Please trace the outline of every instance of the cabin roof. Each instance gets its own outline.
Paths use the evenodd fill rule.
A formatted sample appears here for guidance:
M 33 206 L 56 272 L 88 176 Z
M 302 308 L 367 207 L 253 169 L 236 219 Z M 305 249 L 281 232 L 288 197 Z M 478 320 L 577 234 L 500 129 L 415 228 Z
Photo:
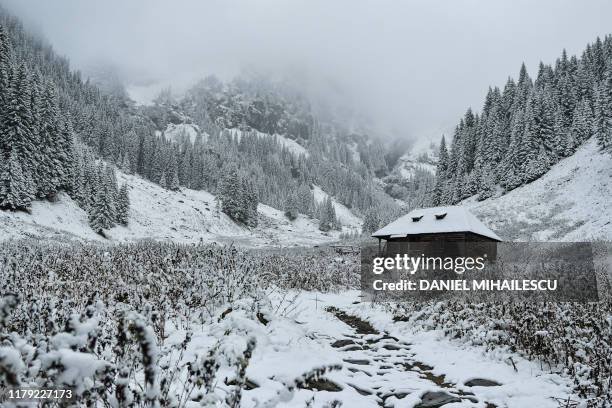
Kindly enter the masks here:
M 399 238 L 411 235 L 438 233 L 463 232 L 471 232 L 498 241 L 503 241 L 499 237 L 464 207 L 460 206 L 446 206 L 444 207 L 435 207 L 420 209 L 416 209 L 401 217 L 373 233 L 372 237 L 389 239 L 390 238 Z

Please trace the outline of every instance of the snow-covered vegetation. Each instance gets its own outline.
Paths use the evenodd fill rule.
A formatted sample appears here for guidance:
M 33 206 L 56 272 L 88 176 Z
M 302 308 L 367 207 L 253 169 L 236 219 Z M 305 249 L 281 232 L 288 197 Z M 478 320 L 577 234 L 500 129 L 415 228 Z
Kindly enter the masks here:
M 146 243 L 111 246 L 12 243 L 0 245 L 1 308 L 0 386 L 69 387 L 75 391 L 79 404 L 87 406 L 165 406 L 189 407 L 324 406 L 343 402 L 352 406 L 406 405 L 411 407 L 435 397 L 464 406 L 523 406 L 556 407 L 555 398 L 582 401 L 587 407 L 607 407 L 609 389 L 611 310 L 607 302 L 598 305 L 470 304 L 373 304 L 359 302 L 359 262 L 354 255 L 341 256 L 327 249 L 280 251 L 247 251 L 231 246 Z M 436 332 L 454 339 L 455 344 L 429 334 Z M 489 379 L 484 388 L 474 378 Z
M 0 356 L 0 386 L 32 386 L 70 388 L 76 393 L 79 404 L 86 406 L 218 406 L 239 407 L 243 390 L 251 387 L 244 373 L 262 336 L 292 305 L 288 298 L 273 308 L 270 299 L 273 294 L 291 289 L 327 291 L 355 287 L 358 283 L 358 267 L 355 259 L 344 259 L 324 251 L 288 254 L 278 253 L 251 253 L 231 247 L 198 246 L 146 243 L 111 247 L 90 246 L 30 245 L 23 243 L 1 245 Z M 328 368 L 324 366 L 317 371 L 298 376 L 285 384 L 279 383 L 285 400 L 300 385 L 324 373 Z
M 516 302 L 477 303 L 444 301 L 411 304 L 399 303 L 393 312 L 397 321 L 407 321 L 414 330 L 440 330 L 446 336 L 464 341 L 471 345 L 482 346 L 489 352 L 513 364 L 512 360 L 517 354 L 539 363 L 542 369 L 572 378 L 574 389 L 578 396 L 589 401 L 587 407 L 608 407 L 612 398 L 611 373 L 612 369 L 612 304 L 609 299 L 599 303 L 587 304 Z

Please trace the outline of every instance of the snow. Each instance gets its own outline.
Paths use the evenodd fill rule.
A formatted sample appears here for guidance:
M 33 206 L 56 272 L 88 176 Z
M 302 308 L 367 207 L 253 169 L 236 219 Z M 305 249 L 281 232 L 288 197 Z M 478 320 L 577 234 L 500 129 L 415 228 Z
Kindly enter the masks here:
M 97 371 L 103 368 L 105 364 L 103 361 L 99 360 L 92 354 L 73 351 L 69 349 L 63 349 L 51 352 L 46 357 L 47 361 L 44 365 L 45 369 L 55 364 L 60 364 L 65 368 L 61 373 L 56 380 L 58 384 L 63 384 L 70 385 L 77 384 L 81 385 L 84 379 L 92 378 Z M 76 392 L 80 392 L 78 385 Z
M 348 407 L 379 407 L 380 395 L 400 394 L 386 398 L 386 406 L 391 403 L 399 407 L 411 407 L 420 402 L 426 391 L 473 392 L 478 404 L 464 399 L 447 407 L 484 407 L 486 402 L 509 408 L 522 408 L 526 407 L 551 408 L 559 406 L 551 397 L 566 397 L 571 394 L 571 385 L 568 379 L 541 371 L 537 363 L 514 357 L 518 372 L 511 365 L 481 348 L 446 339 L 440 332 L 414 332 L 405 322 L 393 322 L 391 315 L 379 306 L 360 302 L 360 292 L 355 290 L 338 294 L 311 292 L 295 293 L 295 311 L 283 317 L 276 317 L 266 327 L 249 322 L 245 324 L 244 314 L 233 312 L 225 320 L 204 333 L 195 336 L 190 347 L 197 348 L 213 343 L 208 333 L 233 333 L 223 339 L 231 350 L 244 348 L 234 333 L 239 326 L 244 335 L 257 337 L 257 346 L 247 370 L 247 377 L 260 386 L 243 392 L 243 407 L 254 407 L 263 402 L 273 399 L 287 382 L 317 367 L 339 364 L 342 368 L 327 373 L 323 377 L 340 386 L 339 392 L 299 389 L 286 397 L 279 407 L 303 407 L 307 401 L 314 398 L 314 407 L 321 407 L 333 400 L 338 400 Z M 370 322 L 382 335 L 361 335 L 325 309 L 332 306 Z M 330 346 L 333 342 L 340 339 L 371 342 L 368 348 L 350 351 Z M 401 369 L 402 364 L 416 362 L 431 366 L 431 373 L 442 378 L 445 384 L 437 384 L 420 369 Z M 474 378 L 483 378 L 500 382 L 500 386 L 488 387 L 466 386 L 464 382 Z M 280 294 L 272 298 L 273 308 L 279 307 L 285 297 Z M 399 345 L 399 350 L 388 350 L 384 345 Z M 397 341 L 381 337 L 385 333 L 395 337 Z M 372 393 L 363 396 L 356 388 Z M 364 360 L 365 365 L 349 361 Z
M 396 165 L 395 170 L 404 178 L 409 179 L 413 177 L 417 169 L 428 171 L 432 174 L 435 174 L 436 170 L 437 154 L 438 154 L 436 144 L 427 139 L 418 139 L 411 148 L 410 151 L 400 157 Z
M 168 141 L 179 142 L 180 138 L 186 136 L 193 144 L 200 131 L 199 126 L 192 124 L 175 124 L 169 123 L 163 134 Z
M 444 232 L 471 232 L 500 241 L 501 239 L 465 208 L 460 206 L 448 206 L 444 207 L 434 207 L 422 209 L 415 209 L 384 227 L 375 232 L 372 236 L 377 237 L 393 236 L 404 237 L 409 234 L 439 233 Z M 413 217 L 422 217 L 417 222 L 413 221 Z M 445 215 L 442 219 L 437 219 L 436 215 Z
M 128 227 L 116 226 L 106 233 L 108 240 L 94 233 L 89 226 L 87 214 L 66 194 L 60 194 L 56 202 L 38 201 L 33 203 L 31 213 L 0 211 L 0 241 L 22 238 L 50 239 L 63 242 L 79 240 L 106 242 L 124 242 L 148 239 L 184 242 L 205 242 L 236 243 L 251 247 L 279 247 L 319 245 L 337 240 L 340 232 L 323 232 L 318 229 L 318 221 L 300 214 L 296 220 L 290 222 L 281 211 L 260 203 L 258 209 L 260 218 L 258 227 L 251 229 L 236 223 L 218 209 L 215 196 L 205 191 L 182 189 L 178 192 L 169 191 L 139 177 L 116 171 L 119 184 L 127 183 L 131 202 Z M 357 222 L 358 218 L 352 217 L 352 223 Z
M 579 148 L 576 153 L 553 166 L 549 172 L 539 179 L 499 197 L 494 197 L 478 203 L 473 197 L 462 203 L 494 230 L 507 240 L 568 241 L 582 241 L 611 240 L 612 233 L 612 155 L 600 152 L 594 138 Z
M 361 227 L 363 222 L 362 219 L 353 214 L 349 208 L 342 204 L 332 197 L 332 203 L 336 212 L 336 216 L 341 223 L 347 230 L 352 231 L 356 230 L 361 231 Z M 329 195 L 318 186 L 314 185 L 313 193 L 315 201 L 319 204 L 326 200 Z
M 276 134 L 272 135 L 259 131 L 255 131 L 255 132 L 259 138 L 266 137 L 275 138 L 282 146 L 286 148 L 295 155 L 298 156 L 303 154 L 307 157 L 310 155 L 307 149 L 295 141 L 284 136 Z M 238 129 L 229 129 L 232 135 L 240 140 L 243 132 Z
M 36 201 L 32 203 L 31 213 L 0 211 L 0 240 L 6 240 L 15 238 L 44 237 L 59 241 L 68 241 L 81 238 L 91 240 L 103 240 L 100 236 L 94 233 L 88 225 L 88 217 L 84 210 L 82 209 L 64 193 L 60 193 L 56 202 L 42 201 Z

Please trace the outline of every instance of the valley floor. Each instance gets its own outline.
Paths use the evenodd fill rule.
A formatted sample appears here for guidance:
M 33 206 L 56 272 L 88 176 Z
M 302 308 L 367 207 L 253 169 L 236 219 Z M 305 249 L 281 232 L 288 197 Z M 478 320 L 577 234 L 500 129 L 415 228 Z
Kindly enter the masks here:
M 264 326 L 255 327 L 252 320 L 243 319 L 239 311 L 233 311 L 223 318 L 213 333 L 230 328 L 244 336 L 256 336 L 257 346 L 246 372 L 250 390 L 244 392 L 241 406 L 325 407 L 335 400 L 342 402 L 342 406 L 351 408 L 370 407 L 472 407 L 489 408 L 498 407 L 519 408 L 534 407 L 543 408 L 560 406 L 553 398 L 567 398 L 571 393 L 571 387 L 567 380 L 541 370 L 536 364 L 517 357 L 513 359 L 514 368 L 510 362 L 501 360 L 481 349 L 450 341 L 436 331 L 415 333 L 404 322 L 393 322 L 390 314 L 368 303 L 360 303 L 360 291 L 350 291 L 338 294 L 326 294 L 306 292 L 294 296 L 273 296 L 273 307 L 286 317 L 273 319 Z M 306 382 L 290 393 L 284 390 L 284 385 L 317 367 L 336 366 L 314 381 Z M 203 338 L 195 335 L 189 348 L 197 348 L 204 344 L 210 344 L 210 336 L 202 334 Z M 229 348 L 240 338 L 230 336 L 224 341 Z M 181 333 L 177 332 L 171 337 L 177 342 L 184 341 Z

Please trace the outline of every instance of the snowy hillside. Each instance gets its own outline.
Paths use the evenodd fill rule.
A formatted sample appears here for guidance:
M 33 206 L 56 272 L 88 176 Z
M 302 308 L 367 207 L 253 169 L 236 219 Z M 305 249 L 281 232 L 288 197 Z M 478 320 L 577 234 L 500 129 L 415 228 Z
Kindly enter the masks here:
M 400 157 L 396 166 L 395 169 L 402 177 L 408 179 L 414 176 L 417 169 L 428 170 L 431 174 L 435 174 L 438 153 L 436 144 L 427 139 L 417 141 L 408 152 Z
M 306 148 L 301 145 L 297 142 L 284 136 L 276 134 L 272 135 L 259 131 L 255 131 L 256 135 L 261 138 L 273 138 L 282 146 L 287 149 L 295 155 L 300 155 L 302 154 L 308 157 L 309 153 Z M 240 140 L 243 132 L 239 129 L 228 129 L 234 137 Z
M 340 203 L 332 197 L 332 201 L 336 215 L 341 224 L 347 229 L 352 232 L 361 231 L 362 221 L 359 217 L 355 216 L 346 206 Z M 319 204 L 326 200 L 329 195 L 320 188 L 321 187 L 315 185 L 313 190 L 314 196 L 315 201 Z
M 473 197 L 463 203 L 470 206 L 473 212 L 483 220 L 505 240 L 538 240 L 553 241 L 610 240 L 612 236 L 612 156 L 600 152 L 594 139 L 586 143 L 572 156 L 563 160 L 552 167 L 550 171 L 538 180 L 514 190 L 500 197 L 491 198 L 477 203 Z
M 204 242 L 237 243 L 241 245 L 254 247 L 315 245 L 336 240 L 340 231 L 325 233 L 319 230 L 317 221 L 300 214 L 296 220 L 290 222 L 281 211 L 262 204 L 258 205 L 259 223 L 257 228 L 251 229 L 235 223 L 226 215 L 217 209 L 215 196 L 207 192 L 184 189 L 178 192 L 173 192 L 135 176 L 118 173 L 119 184 L 128 183 L 131 203 L 128 227 L 116 226 L 106 233 L 113 243 L 146 239 L 169 240 L 177 242 Z M 88 224 L 87 214 L 69 197 L 63 192 L 55 203 L 37 201 L 33 203 L 31 213 L 0 211 L 0 240 L 32 237 L 62 241 L 79 240 L 107 241 L 92 231 Z M 341 222 L 346 223 L 345 232 L 359 227 L 361 220 L 353 215 L 345 206 L 335 203 Z M 327 195 L 318 188 L 316 193 L 320 196 Z
M 170 141 L 179 142 L 181 138 L 187 138 L 192 143 L 194 143 L 197 135 L 201 132 L 198 126 L 193 124 L 174 124 L 170 123 L 167 127 L 163 133 L 166 139 Z

